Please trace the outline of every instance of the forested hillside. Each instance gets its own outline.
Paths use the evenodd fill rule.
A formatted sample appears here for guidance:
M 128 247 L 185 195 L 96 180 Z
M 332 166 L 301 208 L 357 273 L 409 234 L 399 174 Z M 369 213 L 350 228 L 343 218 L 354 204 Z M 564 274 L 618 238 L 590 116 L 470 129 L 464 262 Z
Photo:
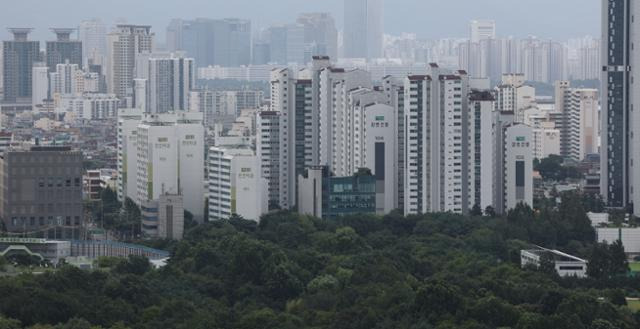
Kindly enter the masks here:
M 144 259 L 132 258 L 121 262 L 102 260 L 102 270 L 84 271 L 70 267 L 42 275 L 25 275 L 0 279 L 0 328 L 163 328 L 231 328 L 248 329 L 271 328 L 417 329 L 438 328 L 599 329 L 640 327 L 640 316 L 627 307 L 625 297 L 639 297 L 640 279 L 628 277 L 624 270 L 601 271 L 596 279 L 561 279 L 548 269 L 520 269 L 519 252 L 533 243 L 587 257 L 600 257 L 607 248 L 594 244 L 594 235 L 579 197 L 567 196 L 563 204 L 537 212 L 522 206 L 503 217 L 466 217 L 449 214 L 435 214 L 408 217 L 392 214 L 385 217 L 357 216 L 328 221 L 287 213 L 277 213 L 265 217 L 259 225 L 239 219 L 202 225 L 191 230 L 184 241 L 170 245 L 173 255 L 168 267 L 152 270 Z

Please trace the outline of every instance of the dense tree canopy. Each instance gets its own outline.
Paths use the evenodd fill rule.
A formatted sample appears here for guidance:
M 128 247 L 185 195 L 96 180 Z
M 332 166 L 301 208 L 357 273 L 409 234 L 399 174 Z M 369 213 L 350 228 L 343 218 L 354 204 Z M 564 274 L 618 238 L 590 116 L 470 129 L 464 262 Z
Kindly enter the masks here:
M 111 270 L 84 271 L 70 267 L 42 275 L 24 275 L 0 279 L 0 328 L 235 328 L 247 329 L 330 328 L 346 329 L 395 328 L 423 329 L 432 328 L 586 328 L 639 328 L 640 317 L 625 306 L 624 297 L 639 296 L 640 279 L 627 277 L 623 270 L 590 279 L 561 278 L 545 269 L 520 269 L 519 250 L 537 244 L 589 257 L 598 247 L 578 197 L 567 196 L 557 209 L 534 211 L 521 205 L 504 217 L 466 217 L 449 214 L 434 214 L 404 217 L 396 213 L 383 217 L 360 215 L 331 220 L 322 220 L 285 212 L 270 214 L 257 224 L 239 219 L 201 225 L 189 231 L 185 239 L 173 247 L 172 258 L 166 267 L 154 271 L 136 256 L 111 266 Z M 617 247 L 607 247 L 610 254 L 618 254 Z

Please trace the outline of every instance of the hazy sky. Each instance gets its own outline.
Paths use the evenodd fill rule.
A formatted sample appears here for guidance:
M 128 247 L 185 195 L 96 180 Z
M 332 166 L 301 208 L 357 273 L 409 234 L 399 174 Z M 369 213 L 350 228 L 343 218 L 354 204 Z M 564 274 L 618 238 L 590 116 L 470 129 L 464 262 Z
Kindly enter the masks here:
M 33 35 L 33 39 L 48 40 L 54 36 L 47 31 L 49 27 L 74 27 L 83 19 L 97 17 L 109 25 L 118 18 L 126 18 L 129 23 L 153 25 L 153 29 L 160 38 L 159 42 L 164 43 L 164 32 L 169 19 L 176 17 L 184 18 L 205 17 L 212 18 L 235 17 L 252 19 L 255 27 L 263 27 L 275 23 L 292 22 L 298 13 L 312 11 L 327 11 L 333 13 L 340 29 L 343 21 L 342 9 L 344 0 L 0 0 L 0 24 L 3 29 L 0 35 L 5 39 L 9 36 L 4 27 L 33 27 L 37 29 Z M 472 19 L 496 19 L 499 36 L 523 36 L 532 35 L 562 39 L 587 35 L 600 35 L 600 0 L 385 0 L 385 29 L 387 33 L 416 32 L 419 36 L 428 38 L 451 37 L 466 37 L 468 33 L 468 21 Z

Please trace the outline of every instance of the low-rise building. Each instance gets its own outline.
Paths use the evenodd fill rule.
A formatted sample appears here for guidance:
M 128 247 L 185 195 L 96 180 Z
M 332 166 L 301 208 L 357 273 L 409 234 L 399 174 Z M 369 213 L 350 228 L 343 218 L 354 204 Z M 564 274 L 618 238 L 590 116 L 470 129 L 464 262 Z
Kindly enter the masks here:
M 546 258 L 554 263 L 555 269 L 559 276 L 564 277 L 569 277 L 573 276 L 583 278 L 587 276 L 587 261 L 583 259 L 561 252 L 557 250 L 552 250 L 539 247 L 538 248 L 529 250 L 521 250 L 521 266 L 524 267 L 529 266 L 540 267 Z
M 299 176 L 298 203 L 299 213 L 314 216 L 320 218 L 334 218 L 342 216 L 365 213 L 370 214 L 375 214 L 377 209 L 376 204 L 377 199 L 383 201 L 383 198 L 376 198 L 376 177 L 368 170 L 361 170 L 353 176 L 343 177 L 333 177 L 329 176 L 327 167 L 322 166 L 308 167 L 306 176 Z
M 83 155 L 78 151 L 73 151 L 70 147 L 50 146 L 33 146 L 29 148 L 10 148 L 0 158 L 0 216 L 8 232 L 29 234 L 33 236 L 69 239 L 78 238 L 84 223 L 84 217 L 82 191 Z
M 184 230 L 184 209 L 182 196 L 178 195 L 163 194 L 156 200 L 146 201 L 141 205 L 142 227 L 142 232 L 146 237 L 178 240 L 182 239 Z
M 603 228 L 596 228 L 597 240 L 600 243 L 608 243 L 610 244 L 616 241 L 620 240 L 624 247 L 626 253 L 633 256 L 640 255 L 640 228 L 624 227 L 613 228 L 601 227 Z

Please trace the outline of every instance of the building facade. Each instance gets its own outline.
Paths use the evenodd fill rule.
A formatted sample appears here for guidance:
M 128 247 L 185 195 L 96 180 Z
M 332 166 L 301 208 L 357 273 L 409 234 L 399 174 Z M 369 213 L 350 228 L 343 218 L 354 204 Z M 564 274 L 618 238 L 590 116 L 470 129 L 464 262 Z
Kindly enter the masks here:
M 28 28 L 10 28 L 9 30 L 15 38 L 11 41 L 4 41 L 2 50 L 3 52 L 3 80 L 4 102 L 31 102 L 32 92 L 32 71 L 34 63 L 40 61 L 40 46 L 38 41 L 28 41 L 28 35 L 32 29 Z
M 253 150 L 245 148 L 226 148 L 214 147 L 209 150 L 208 157 L 209 174 L 208 181 L 208 204 L 210 221 L 229 219 L 233 214 L 248 220 L 259 221 L 261 216 L 268 212 L 268 184 L 266 179 L 262 177 L 262 173 L 260 163 Z
M 364 58 L 369 60 L 382 57 L 383 35 L 384 31 L 383 24 L 383 0 L 344 0 L 344 33 L 343 37 L 344 53 L 344 57 L 351 58 Z
M 107 58 L 108 62 L 107 79 L 108 91 L 124 101 L 131 105 L 134 92 L 133 86 L 135 74 L 136 55 L 142 53 L 149 53 L 153 51 L 154 45 L 154 35 L 151 31 L 151 26 L 127 25 L 117 25 L 112 32 L 108 34 L 107 41 L 108 51 Z
M 82 177 L 83 173 L 83 157 L 81 152 L 72 150 L 67 147 L 46 147 L 34 146 L 29 149 L 8 149 L 0 159 L 0 215 L 8 232 L 17 233 L 23 233 L 30 236 L 70 239 L 79 238 L 84 222 Z

